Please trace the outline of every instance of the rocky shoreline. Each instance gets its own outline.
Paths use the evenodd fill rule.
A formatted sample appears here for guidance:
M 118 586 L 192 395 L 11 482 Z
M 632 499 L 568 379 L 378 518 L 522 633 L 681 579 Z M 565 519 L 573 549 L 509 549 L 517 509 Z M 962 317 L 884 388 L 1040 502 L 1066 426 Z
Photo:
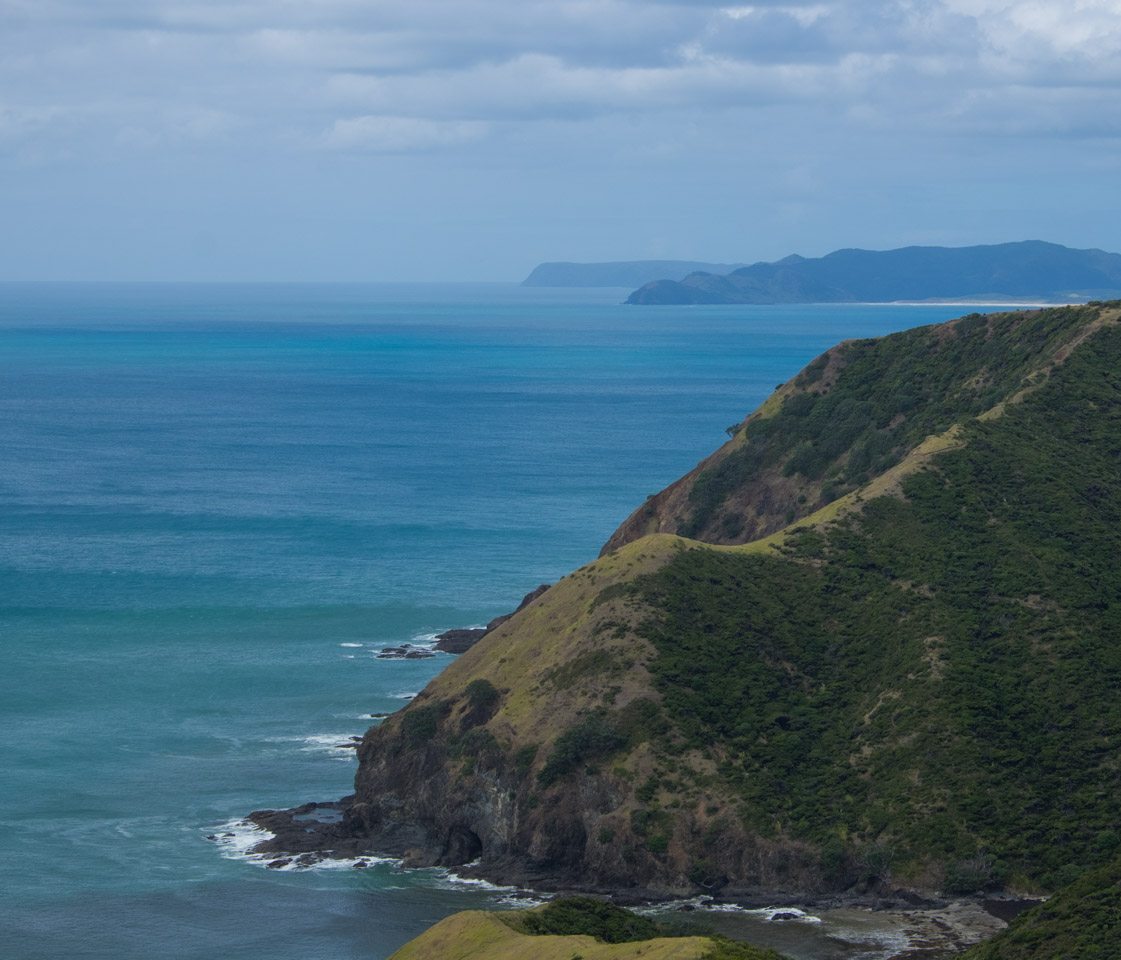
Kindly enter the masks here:
M 525 865 L 503 864 L 496 869 L 478 862 L 450 868 L 452 875 L 471 880 L 481 880 L 512 889 L 508 897 L 537 900 L 563 894 L 599 895 L 621 906 L 635 908 L 663 907 L 675 911 L 771 910 L 770 923 L 803 921 L 805 911 L 820 912 L 843 910 L 870 912 L 891 920 L 904 947 L 883 960 L 929 960 L 950 956 L 1001 931 L 1017 915 L 1042 901 L 972 897 L 957 899 L 923 896 L 903 888 L 888 891 L 865 889 L 830 895 L 779 893 L 726 889 L 717 897 L 696 897 L 686 900 L 663 891 L 643 888 L 615 889 L 563 881 Z M 311 802 L 286 810 L 264 810 L 252 812 L 245 820 L 272 836 L 251 848 L 249 854 L 265 860 L 267 869 L 310 868 L 326 860 L 355 860 L 360 867 L 362 858 L 395 859 L 403 869 L 431 867 L 429 857 L 379 849 L 370 838 L 351 834 L 346 818 L 354 797 L 345 797 L 338 801 Z

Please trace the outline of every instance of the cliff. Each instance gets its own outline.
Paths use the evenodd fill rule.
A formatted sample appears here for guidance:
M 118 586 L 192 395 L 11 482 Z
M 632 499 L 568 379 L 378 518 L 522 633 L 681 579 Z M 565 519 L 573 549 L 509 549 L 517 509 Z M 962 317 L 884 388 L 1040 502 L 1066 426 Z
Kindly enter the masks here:
M 956 248 L 910 247 L 887 251 L 839 250 L 818 259 L 794 255 L 773 263 L 761 262 L 725 273 L 718 270 L 698 270 L 678 281 L 669 271 L 642 286 L 628 297 L 628 304 L 752 304 L 854 302 L 890 302 L 902 300 L 1035 300 L 1049 302 L 1075 302 L 1121 294 L 1121 255 L 1095 250 L 1077 250 L 1038 241 Z
M 367 733 L 358 749 L 360 767 L 339 834 L 349 850 L 372 849 L 424 864 L 464 865 L 499 881 L 644 893 L 754 895 L 910 890 L 958 893 L 1000 888 L 1051 890 L 1113 855 L 1108 841 L 1121 809 L 1121 767 L 1115 761 L 1121 723 L 1121 345 L 1121 302 L 969 317 L 876 340 L 846 341 L 811 364 L 740 425 L 723 448 L 624 522 L 601 558 L 561 580 L 449 666 L 407 707 Z

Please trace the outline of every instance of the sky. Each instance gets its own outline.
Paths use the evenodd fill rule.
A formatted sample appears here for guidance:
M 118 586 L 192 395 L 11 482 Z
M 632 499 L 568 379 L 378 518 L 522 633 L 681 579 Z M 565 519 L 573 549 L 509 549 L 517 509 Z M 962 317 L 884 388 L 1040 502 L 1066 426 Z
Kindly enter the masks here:
M 1121 0 L 834 0 L 733 5 L 695 0 L 0 0 L 0 280 L 517 281 L 540 261 L 663 259 L 751 262 L 851 247 L 886 249 L 913 244 L 964 245 L 1034 239 L 1121 252 Z

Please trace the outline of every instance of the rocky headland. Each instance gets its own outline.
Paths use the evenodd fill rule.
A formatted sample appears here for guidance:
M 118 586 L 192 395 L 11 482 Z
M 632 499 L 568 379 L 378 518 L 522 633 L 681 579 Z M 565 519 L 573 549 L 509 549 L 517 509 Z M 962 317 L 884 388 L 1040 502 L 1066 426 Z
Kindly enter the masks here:
M 276 836 L 257 850 L 282 857 L 384 855 L 412 866 L 446 866 L 505 885 L 609 893 L 626 902 L 704 896 L 757 905 L 849 903 L 906 910 L 947 910 L 951 900 L 1059 891 L 1118 856 L 1121 772 L 1113 760 L 1121 728 L 1121 365 L 1121 302 L 968 317 L 875 340 L 847 341 L 816 360 L 732 430 L 730 440 L 690 474 L 640 507 L 614 534 L 601 557 L 524 603 L 454 661 L 409 704 L 361 738 L 353 798 L 250 818 Z

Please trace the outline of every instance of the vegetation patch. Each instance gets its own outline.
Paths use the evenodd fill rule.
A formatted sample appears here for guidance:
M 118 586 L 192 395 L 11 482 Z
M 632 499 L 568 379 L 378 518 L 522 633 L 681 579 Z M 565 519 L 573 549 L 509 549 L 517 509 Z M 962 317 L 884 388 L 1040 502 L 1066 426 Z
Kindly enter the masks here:
M 1009 927 L 991 940 L 967 950 L 960 960 L 1109 960 L 1121 956 L 1121 860 L 1086 874 L 1046 902 L 1014 919 Z
M 552 752 L 544 767 L 536 775 L 541 785 L 547 787 L 566 774 L 588 762 L 605 757 L 627 745 L 627 739 L 614 724 L 606 711 L 597 710 L 562 733 L 555 741 Z
M 411 750 L 425 746 L 437 733 L 440 720 L 450 711 L 450 706 L 447 702 L 440 700 L 432 703 L 413 707 L 403 714 L 401 724 L 406 747 Z
M 1054 890 L 1074 874 L 1111 858 L 1121 777 L 1114 757 L 1121 725 L 1121 432 L 1121 329 L 1106 326 L 998 419 L 961 422 L 962 444 L 932 455 L 928 467 L 903 481 L 901 497 L 881 496 L 819 530 L 793 531 L 773 554 L 699 547 L 682 552 L 660 571 L 635 580 L 636 596 L 655 613 L 639 630 L 658 652 L 649 666 L 671 732 L 688 748 L 720 747 L 722 785 L 740 800 L 744 826 L 758 833 L 798 838 L 829 852 L 838 883 L 867 848 L 891 854 L 875 872 L 883 879 L 940 864 L 950 889 L 987 889 L 1017 876 Z M 961 409 L 972 413 L 991 401 L 990 386 L 1017 382 L 1025 365 L 1071 334 L 1062 310 L 959 323 L 959 331 L 906 363 L 902 351 L 888 366 L 888 383 L 917 398 L 908 432 L 943 430 Z M 850 398 L 888 402 L 865 361 L 901 349 L 902 339 L 883 348 L 856 343 L 837 384 L 864 385 Z M 976 382 L 958 390 L 942 366 L 952 361 L 969 369 Z M 918 402 L 935 386 L 952 394 L 945 404 Z M 897 415 L 890 405 L 872 417 L 875 430 Z
M 739 442 L 715 465 L 699 474 L 689 493 L 690 512 L 677 533 L 692 538 L 704 532 L 728 497 L 765 476 L 799 477 L 806 491 L 816 491 L 802 506 L 782 505 L 774 508 L 790 512 L 787 523 L 848 492 L 889 469 L 926 437 L 943 433 L 954 424 L 966 422 L 1018 394 L 1031 374 L 1047 367 L 1076 324 L 1085 324 L 1087 307 L 986 315 L 972 314 L 952 323 L 916 329 L 876 339 L 845 342 L 804 369 L 775 413 L 747 418 Z M 839 369 L 834 383 L 819 387 L 829 357 L 835 353 Z
M 541 909 L 522 914 L 518 921 L 518 928 L 530 935 L 560 935 L 583 934 L 605 943 L 621 943 L 648 940 L 665 935 L 664 928 L 653 921 L 604 900 L 588 897 L 566 897 L 553 900 Z

